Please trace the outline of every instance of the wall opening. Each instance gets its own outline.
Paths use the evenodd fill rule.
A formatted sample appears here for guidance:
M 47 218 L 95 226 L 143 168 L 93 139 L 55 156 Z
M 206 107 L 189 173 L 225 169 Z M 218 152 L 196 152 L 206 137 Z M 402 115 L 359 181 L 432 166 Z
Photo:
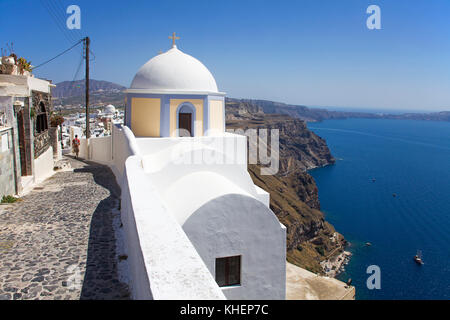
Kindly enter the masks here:
M 177 124 L 178 136 L 183 137 L 193 137 L 195 134 L 194 129 L 195 109 L 192 105 L 188 104 L 183 104 L 178 108 L 177 113 Z
M 27 164 L 26 138 L 24 137 L 26 136 L 25 127 L 24 111 L 22 108 L 17 114 L 17 125 L 18 129 L 19 147 L 19 155 L 20 159 L 21 175 L 24 176 L 31 175 L 31 169 Z
M 36 133 L 38 133 L 38 134 L 47 130 L 48 128 L 48 119 L 46 110 L 45 106 L 43 102 L 40 102 L 39 105 L 39 113 L 37 114 L 36 123 Z
M 219 287 L 234 286 L 239 286 L 241 283 L 241 256 L 231 256 L 233 257 L 216 258 L 215 273 L 215 278 L 217 283 Z
M 190 113 L 179 113 L 179 127 L 178 125 L 179 132 L 179 136 L 182 137 L 186 136 L 191 137 L 192 137 L 192 124 L 191 126 L 192 120 L 192 114 Z

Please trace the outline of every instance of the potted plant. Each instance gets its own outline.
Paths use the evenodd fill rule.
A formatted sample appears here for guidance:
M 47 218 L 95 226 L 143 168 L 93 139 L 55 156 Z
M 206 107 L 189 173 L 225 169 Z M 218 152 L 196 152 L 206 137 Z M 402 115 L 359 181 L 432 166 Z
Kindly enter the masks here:
M 26 73 L 27 73 L 26 75 L 31 73 L 32 70 L 31 61 L 29 63 L 26 59 L 22 57 L 17 60 L 17 65 L 19 69 L 20 74 L 23 75 Z
M 50 119 L 50 123 L 51 127 L 57 127 L 64 123 L 64 117 L 60 116 L 62 115 L 55 114 L 53 115 L 52 115 Z

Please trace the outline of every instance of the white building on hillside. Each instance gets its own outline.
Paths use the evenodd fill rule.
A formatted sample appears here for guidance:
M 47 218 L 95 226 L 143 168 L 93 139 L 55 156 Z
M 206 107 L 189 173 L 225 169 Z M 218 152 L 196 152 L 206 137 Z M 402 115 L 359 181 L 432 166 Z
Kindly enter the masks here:
M 174 45 L 170 50 L 153 58 L 139 70 L 127 92 L 127 103 L 124 128 L 114 126 L 112 137 L 90 139 L 90 156 L 92 160 L 111 164 L 122 187 L 122 217 L 126 238 L 131 275 L 131 285 L 134 298 L 175 299 L 218 299 L 225 297 L 229 299 L 285 299 L 286 275 L 286 230 L 269 207 L 269 194 L 255 185 L 247 171 L 247 137 L 225 132 L 225 114 L 224 93 L 219 92 L 214 77 L 202 63 L 181 51 Z
M 29 190 L 37 183 L 52 175 L 55 162 L 61 158 L 61 147 L 59 137 L 59 128 L 51 127 L 50 116 L 52 100 L 51 89 L 54 85 L 49 81 L 37 78 L 28 72 L 19 73 L 15 55 L 2 58 L 3 63 L 0 69 L 0 191 L 0 197 L 8 195 L 20 195 Z

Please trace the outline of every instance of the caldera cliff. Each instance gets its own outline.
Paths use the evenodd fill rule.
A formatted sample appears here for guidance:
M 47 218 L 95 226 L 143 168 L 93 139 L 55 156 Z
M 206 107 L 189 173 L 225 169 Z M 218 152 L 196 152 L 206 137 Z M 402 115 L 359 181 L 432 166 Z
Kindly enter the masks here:
M 265 114 L 261 107 L 247 100 L 227 99 L 226 105 L 227 129 L 278 129 L 280 146 L 280 165 L 279 172 L 275 175 L 261 175 L 259 165 L 249 164 L 249 171 L 255 184 L 269 192 L 271 197 L 270 207 L 287 229 L 287 261 L 316 273 L 323 274 L 323 270 L 320 263 L 343 252 L 346 242 L 343 236 L 336 232 L 333 226 L 326 221 L 320 209 L 317 186 L 313 178 L 308 174 L 307 170 L 314 168 L 333 164 L 335 161 L 325 141 L 307 128 L 306 123 L 302 120 L 285 115 L 273 114 Z

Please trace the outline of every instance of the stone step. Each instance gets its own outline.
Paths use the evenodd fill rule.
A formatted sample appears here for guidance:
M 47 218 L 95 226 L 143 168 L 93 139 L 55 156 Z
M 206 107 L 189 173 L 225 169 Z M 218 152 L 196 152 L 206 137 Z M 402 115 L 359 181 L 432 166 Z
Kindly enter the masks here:
M 54 170 L 56 170 L 71 169 L 71 165 L 68 159 L 66 158 L 64 158 L 56 162 L 54 166 Z
M 26 194 L 30 191 L 31 191 L 34 185 L 34 177 L 32 176 L 21 176 L 21 180 L 20 178 L 22 189 L 20 193 L 20 196 L 22 196 Z
M 25 189 L 33 184 L 33 176 L 23 176 L 22 175 L 21 180 L 22 189 Z

